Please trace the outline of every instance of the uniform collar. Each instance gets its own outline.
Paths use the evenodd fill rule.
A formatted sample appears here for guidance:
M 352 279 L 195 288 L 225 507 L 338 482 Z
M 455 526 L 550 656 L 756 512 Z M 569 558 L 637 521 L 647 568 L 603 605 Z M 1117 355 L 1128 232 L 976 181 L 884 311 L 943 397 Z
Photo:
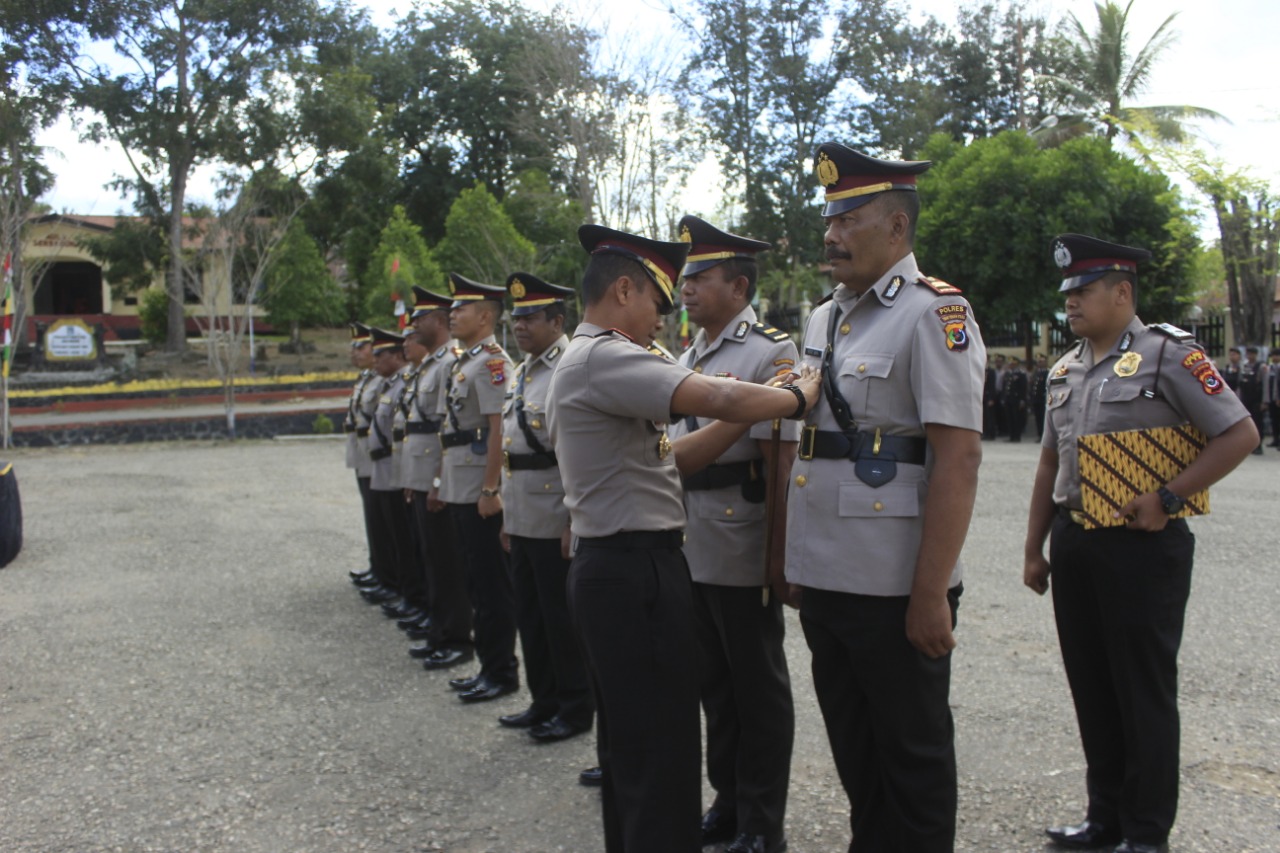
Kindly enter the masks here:
M 882 275 L 866 293 L 874 293 L 882 305 L 890 307 L 896 303 L 904 289 L 920 277 L 920 272 L 913 252 L 907 254 Z M 853 290 L 842 284 L 835 289 L 833 297 L 842 304 L 842 308 L 847 309 L 860 298 Z
M 479 354 L 484 351 L 486 347 L 496 343 L 496 337 L 491 334 L 465 350 L 466 354 L 470 356 L 474 356 Z
M 698 358 L 705 357 L 718 349 L 722 343 L 729 341 L 736 343 L 743 343 L 750 334 L 751 328 L 757 321 L 757 316 L 752 306 L 748 304 L 727 323 L 716 340 L 708 342 L 705 329 L 700 329 L 689 349 L 696 352 Z
M 556 362 L 563 353 L 569 342 L 567 335 L 562 334 L 559 338 L 540 355 L 535 358 L 527 356 L 525 360 L 525 364 L 539 363 L 544 365 L 549 368 L 554 368 Z

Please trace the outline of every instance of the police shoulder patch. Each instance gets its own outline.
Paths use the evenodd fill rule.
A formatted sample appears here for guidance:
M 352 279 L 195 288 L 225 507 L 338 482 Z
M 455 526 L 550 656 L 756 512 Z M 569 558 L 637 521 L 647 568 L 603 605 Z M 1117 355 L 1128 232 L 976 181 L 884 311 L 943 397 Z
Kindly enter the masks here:
M 953 285 L 939 279 L 929 276 L 921 275 L 915 282 L 930 289 L 939 295 L 954 295 L 959 294 L 963 291 Z
M 750 327 L 752 331 L 765 337 L 774 342 L 781 342 L 789 339 L 789 335 L 785 332 L 776 328 L 763 323 L 757 322 Z

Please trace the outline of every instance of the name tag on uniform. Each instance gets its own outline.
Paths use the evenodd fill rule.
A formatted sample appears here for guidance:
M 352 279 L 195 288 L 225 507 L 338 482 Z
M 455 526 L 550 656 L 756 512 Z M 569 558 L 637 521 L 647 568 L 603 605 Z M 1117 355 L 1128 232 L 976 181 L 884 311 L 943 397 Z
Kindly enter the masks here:
M 819 357 L 823 356 L 823 351 L 821 349 L 807 346 L 804 349 L 804 353 L 806 356 Z

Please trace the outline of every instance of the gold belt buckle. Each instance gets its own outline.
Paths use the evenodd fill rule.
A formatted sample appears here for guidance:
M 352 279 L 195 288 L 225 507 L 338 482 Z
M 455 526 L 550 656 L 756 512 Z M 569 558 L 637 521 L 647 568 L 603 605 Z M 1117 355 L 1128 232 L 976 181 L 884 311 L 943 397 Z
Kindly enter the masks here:
M 510 462 L 510 455 L 509 451 L 503 450 L 503 465 L 504 469 L 509 477 L 511 473 Z
M 813 459 L 813 454 L 817 428 L 817 425 L 808 425 L 802 431 L 800 445 L 798 451 L 798 458 L 807 461 Z
M 1083 527 L 1086 523 L 1086 514 L 1082 511 L 1074 510 L 1070 510 L 1070 517 L 1072 522 Z

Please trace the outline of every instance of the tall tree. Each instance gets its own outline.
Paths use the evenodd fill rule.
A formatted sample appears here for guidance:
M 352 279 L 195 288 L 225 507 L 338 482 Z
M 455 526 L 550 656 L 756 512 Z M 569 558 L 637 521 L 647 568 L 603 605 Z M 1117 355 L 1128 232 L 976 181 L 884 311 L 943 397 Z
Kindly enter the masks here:
M 446 234 L 432 252 L 444 269 L 490 284 L 503 283 L 508 275 L 514 271 L 531 269 L 534 265 L 536 250 L 532 242 L 518 232 L 504 209 L 482 183 L 477 183 L 474 187 L 464 190 L 451 206 L 446 221 Z
M 369 284 L 365 297 L 363 317 L 367 322 L 392 329 L 396 321 L 393 311 L 398 300 L 411 305 L 411 286 L 415 284 L 436 292 L 442 292 L 445 285 L 443 273 L 426 243 L 419 228 L 409 220 L 403 207 L 396 204 L 389 220 L 380 235 L 378 245 L 371 258 L 367 274 Z
M 192 171 L 201 164 L 218 163 L 249 167 L 264 148 L 260 131 L 279 128 L 265 119 L 278 111 L 269 78 L 305 44 L 320 15 L 315 0 L 106 0 L 92 5 L 93 17 L 77 23 L 79 39 L 49 45 L 50 53 L 71 85 L 71 102 L 90 115 L 86 135 L 97 141 L 112 139 L 124 149 L 132 174 L 116 177 L 115 186 L 135 194 L 140 211 L 164 221 L 169 241 L 166 287 L 170 297 L 169 351 L 185 348 L 182 314 L 184 280 L 182 236 L 188 184 Z M 46 23 L 64 25 L 70 20 L 63 17 Z M 108 51 L 115 53 L 112 62 L 103 58 Z
M 302 351 L 301 329 L 305 326 L 338 325 L 345 315 L 342 292 L 330 273 L 318 248 L 300 219 L 295 218 L 289 225 L 282 239 L 270 257 L 263 281 L 264 285 L 261 303 L 267 310 L 268 318 L 273 325 L 289 327 L 291 345 L 295 354 Z
M 1110 141 L 1121 135 L 1153 138 L 1165 141 L 1180 141 L 1185 139 L 1187 122 L 1205 119 L 1224 120 L 1223 116 L 1207 108 L 1185 105 L 1135 107 L 1130 103 L 1146 91 L 1157 62 L 1177 38 L 1172 26 L 1178 13 L 1170 14 L 1136 52 L 1131 52 L 1129 18 L 1134 0 L 1121 7 L 1115 0 L 1094 3 L 1098 22 L 1092 32 L 1073 12 L 1062 24 L 1061 31 L 1067 51 L 1067 68 L 1046 78 L 1054 88 L 1058 111 L 1058 122 L 1041 136 L 1050 143 L 1084 133 L 1098 133 Z

